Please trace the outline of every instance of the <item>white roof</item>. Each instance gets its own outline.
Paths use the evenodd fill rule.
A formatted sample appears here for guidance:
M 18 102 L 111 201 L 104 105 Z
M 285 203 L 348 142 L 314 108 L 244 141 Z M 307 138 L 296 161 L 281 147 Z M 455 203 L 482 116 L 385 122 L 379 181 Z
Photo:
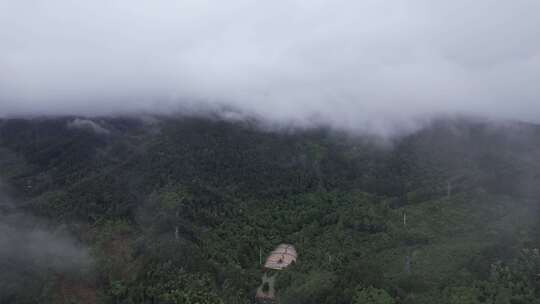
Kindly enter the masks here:
M 281 270 L 289 266 L 291 263 L 296 261 L 297 257 L 297 253 L 293 245 L 287 244 L 281 244 L 275 248 L 271 253 L 266 260 L 264 267 L 270 269 Z

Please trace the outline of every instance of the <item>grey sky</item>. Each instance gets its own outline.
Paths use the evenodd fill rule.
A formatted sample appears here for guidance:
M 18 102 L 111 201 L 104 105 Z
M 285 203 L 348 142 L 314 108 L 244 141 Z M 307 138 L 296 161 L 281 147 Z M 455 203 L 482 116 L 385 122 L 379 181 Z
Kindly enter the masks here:
M 300 121 L 323 120 L 341 127 L 380 128 L 438 114 L 470 114 L 540 122 L 540 0 L 458 0 L 454 1 L 408 0 L 381 1 L 377 0 L 348 1 L 292 0 L 287 1 L 209 0 L 168 1 L 112 0 L 78 1 L 0 0 L 0 116 L 19 114 L 101 114 L 149 111 L 167 112 L 180 106 L 227 105 L 277 121 Z

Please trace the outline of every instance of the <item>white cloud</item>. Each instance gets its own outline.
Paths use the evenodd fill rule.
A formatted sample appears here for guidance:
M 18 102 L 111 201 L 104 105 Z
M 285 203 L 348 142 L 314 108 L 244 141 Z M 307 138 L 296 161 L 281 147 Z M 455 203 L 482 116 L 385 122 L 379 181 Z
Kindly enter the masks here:
M 268 2 L 241 0 L 221 1 L 143 1 L 139 0 L 91 1 L 0 0 L 0 111 L 3 115 L 24 114 L 101 114 L 135 112 L 167 112 L 177 107 L 228 105 L 277 121 L 308 122 L 316 118 L 340 127 L 381 129 L 433 115 L 462 113 L 539 122 L 540 113 L 540 20 L 537 16 L 540 6 L 537 0 L 497 1 L 493 0 L 465 1 L 396 0 L 392 1 L 274 1 Z
M 110 132 L 109 130 L 103 127 L 97 123 L 89 119 L 87 119 L 75 118 L 75 119 L 67 123 L 67 127 L 70 128 L 80 129 L 84 129 L 92 131 L 98 134 L 109 134 Z

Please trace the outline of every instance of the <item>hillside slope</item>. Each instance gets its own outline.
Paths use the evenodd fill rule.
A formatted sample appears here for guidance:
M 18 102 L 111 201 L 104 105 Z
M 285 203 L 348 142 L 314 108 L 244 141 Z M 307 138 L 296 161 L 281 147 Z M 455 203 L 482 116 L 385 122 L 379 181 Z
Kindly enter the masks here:
M 383 144 L 374 139 L 321 128 L 305 130 L 263 130 L 253 122 L 230 122 L 215 118 L 186 117 L 122 118 L 61 118 L 11 119 L 0 121 L 0 156 L 1 176 L 15 205 L 0 212 L 5 217 L 15 212 L 29 214 L 45 222 L 48 230 L 67 232 L 92 253 L 92 267 L 74 270 L 22 267 L 9 270 L 22 284 L 0 289 L 0 303 L 94 302 L 109 303 L 251 303 L 261 275 L 260 254 L 284 242 L 294 244 L 300 254 L 298 264 L 278 276 L 276 287 L 281 303 L 366 303 L 366 298 L 379 298 L 381 303 L 536 303 L 540 290 L 536 276 L 540 271 L 539 241 L 540 126 L 530 124 L 481 122 L 463 119 L 437 121 L 419 131 Z

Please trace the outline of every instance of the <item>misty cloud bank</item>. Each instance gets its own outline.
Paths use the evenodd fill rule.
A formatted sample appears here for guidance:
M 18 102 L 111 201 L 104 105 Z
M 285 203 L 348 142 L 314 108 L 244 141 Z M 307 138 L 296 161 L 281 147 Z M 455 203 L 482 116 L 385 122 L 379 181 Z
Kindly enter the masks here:
M 258 116 L 274 121 L 321 122 L 344 128 L 395 129 L 435 115 L 462 114 L 539 122 L 540 112 L 540 2 L 535 0 L 499 1 L 494 0 L 466 1 L 397 0 L 392 2 L 295 0 L 265 2 L 244 0 L 222 1 L 150 1 L 130 0 L 77 2 L 64 0 L 52 1 L 0 1 L 0 116 L 31 114 L 62 114 L 95 115 L 144 112 L 161 113 L 185 109 L 212 109 L 227 106 L 241 113 Z

